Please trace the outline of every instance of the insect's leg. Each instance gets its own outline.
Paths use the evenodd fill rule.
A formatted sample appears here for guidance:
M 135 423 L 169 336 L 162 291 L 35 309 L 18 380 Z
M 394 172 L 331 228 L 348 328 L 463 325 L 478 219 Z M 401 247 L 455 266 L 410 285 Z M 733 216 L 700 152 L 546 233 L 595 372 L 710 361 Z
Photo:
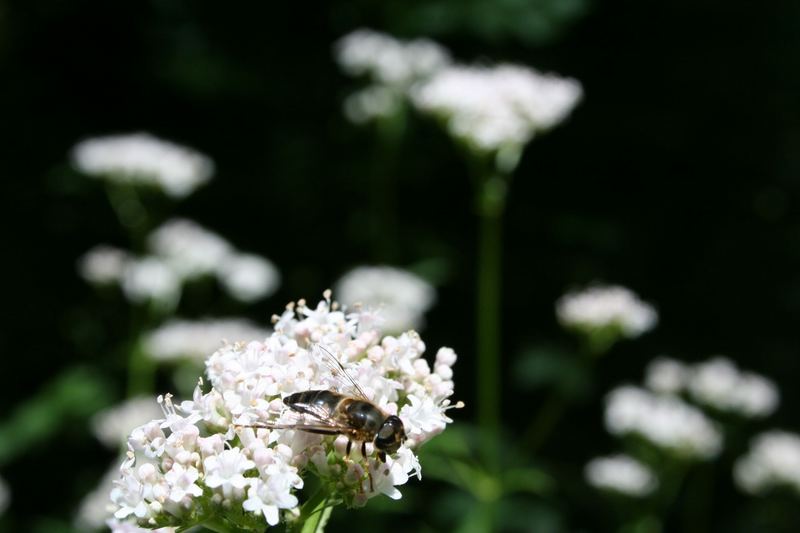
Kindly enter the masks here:
M 362 457 L 366 458 L 366 442 L 364 441 L 362 441 L 361 449 L 361 453 Z
M 374 492 L 374 486 L 372 473 L 370 469 L 369 470 L 369 466 L 367 463 L 367 469 L 369 482 L 370 488 L 370 492 Z
M 347 442 L 345 457 L 347 458 L 351 457 L 350 456 L 352 445 L 352 440 L 348 440 L 348 444 Z

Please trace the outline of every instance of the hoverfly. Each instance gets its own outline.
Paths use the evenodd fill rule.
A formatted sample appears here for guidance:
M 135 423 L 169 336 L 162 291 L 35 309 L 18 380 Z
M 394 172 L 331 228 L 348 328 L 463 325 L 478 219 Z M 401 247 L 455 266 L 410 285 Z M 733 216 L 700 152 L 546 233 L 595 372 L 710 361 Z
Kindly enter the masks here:
M 325 435 L 345 435 L 348 439 L 345 456 L 349 457 L 354 442 L 361 442 L 361 456 L 366 458 L 366 442 L 372 442 L 382 463 L 386 461 L 386 455 L 395 453 L 406 439 L 404 424 L 397 415 L 388 415 L 370 400 L 356 381 L 352 378 L 343 365 L 328 349 L 320 345 L 314 347 L 325 352 L 324 362 L 329 366 L 334 377 L 344 376 L 349 394 L 327 389 L 303 391 L 291 394 L 283 399 L 284 404 L 300 417 L 298 422 L 285 424 L 265 422 L 248 427 L 261 427 L 273 429 L 290 429 Z

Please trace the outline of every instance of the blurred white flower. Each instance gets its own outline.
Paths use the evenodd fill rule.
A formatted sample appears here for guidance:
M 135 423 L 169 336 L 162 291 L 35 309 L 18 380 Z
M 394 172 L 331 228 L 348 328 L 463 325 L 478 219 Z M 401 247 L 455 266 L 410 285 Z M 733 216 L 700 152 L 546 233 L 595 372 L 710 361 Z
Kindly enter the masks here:
M 493 67 L 469 66 L 451 66 L 440 70 L 427 81 L 421 83 L 412 91 L 412 100 L 421 111 L 437 116 L 444 120 L 451 135 L 478 151 L 493 152 L 504 148 L 519 150 L 539 132 L 550 129 L 564 120 L 582 97 L 582 86 L 574 79 L 564 78 L 551 74 L 542 74 L 528 67 L 506 64 L 501 64 Z
M 122 284 L 123 292 L 130 301 L 140 303 L 151 301 L 157 302 L 167 306 L 174 305 L 180 296 L 181 290 L 181 279 L 167 263 L 156 257 L 148 256 L 142 258 L 132 259 L 127 263 L 123 273 Z
M 761 417 L 769 415 L 777 408 L 779 401 L 778 388 L 769 380 L 752 372 L 740 372 L 733 362 L 723 357 L 716 357 L 706 362 L 694 365 L 688 383 L 688 390 L 692 398 L 697 401 L 724 411 L 735 412 L 747 417 Z
M 773 430 L 757 436 L 752 442 L 749 452 L 738 460 L 734 467 L 734 478 L 738 486 L 743 490 L 752 494 L 763 494 L 774 488 L 783 487 L 788 487 L 800 493 L 800 435 L 783 431 Z
M 118 248 L 106 245 L 99 245 L 94 247 L 87 252 L 79 259 L 78 266 L 78 270 L 81 276 L 89 283 L 101 285 L 119 282 L 127 264 L 130 259 L 128 252 Z
M 134 133 L 92 138 L 80 142 L 72 149 L 72 161 L 76 168 L 86 174 L 114 181 L 152 185 L 160 188 L 168 195 L 177 198 L 185 197 L 210 179 L 213 172 L 213 162 L 206 156 L 196 151 L 155 137 L 147 133 Z
M 221 236 L 202 227 L 193 221 L 185 219 L 175 218 L 164 223 L 148 236 L 148 247 L 153 254 L 163 259 L 183 278 L 189 279 L 199 276 L 211 274 L 217 271 L 219 265 L 228 259 L 233 253 L 233 247 Z
M 10 490 L 7 484 L 3 478 L 0 478 L 0 515 L 2 515 L 8 507 L 10 502 L 11 497 Z
M 418 79 L 428 76 L 450 63 L 449 53 L 437 43 L 427 39 L 417 39 L 410 41 L 400 41 L 388 35 L 366 29 L 359 29 L 340 39 L 335 46 L 335 54 L 337 62 L 346 73 L 355 76 L 367 75 L 376 82 L 390 86 L 406 86 Z
M 134 397 L 126 400 L 119 404 L 96 413 L 91 420 L 92 431 L 98 440 L 111 449 L 118 449 L 124 445 L 132 430 L 148 421 L 158 417 L 161 411 L 156 402 L 150 397 Z
M 645 385 L 652 391 L 665 394 L 678 394 L 683 391 L 688 381 L 690 373 L 690 368 L 682 362 L 666 357 L 658 357 L 650 362 L 646 368 L 645 379 Z
M 655 445 L 686 458 L 705 459 L 713 458 L 720 452 L 722 445 L 722 435 L 714 423 L 704 415 L 702 411 L 688 404 L 677 397 L 665 395 L 656 395 L 638 387 L 630 386 L 621 386 L 609 393 L 606 404 L 605 425 L 609 432 L 615 435 L 637 434 Z
M 296 515 L 298 503 L 295 491 L 303 486 L 303 475 L 318 475 L 349 506 L 363 505 L 367 499 L 383 493 L 395 498 L 401 496 L 395 486 L 406 482 L 410 474 L 419 474 L 420 467 L 412 449 L 444 429 L 451 420 L 446 415 L 453 392 L 452 365 L 457 359 L 452 349 L 439 350 L 433 373 L 423 355 L 426 346 L 415 332 L 381 338 L 379 331 L 360 323 L 360 312 L 344 313 L 328 297 L 312 309 L 302 301 L 290 304 L 281 316 L 274 317 L 274 332 L 264 340 L 223 345 L 206 361 L 206 372 L 212 389 L 204 394 L 201 381 L 191 400 L 175 406 L 169 396 L 159 398 L 165 415 L 133 430 L 128 441 L 129 452 L 110 496 L 115 505 L 115 518 L 144 526 L 184 524 L 189 515 L 196 521 L 223 514 L 236 526 L 252 528 L 254 516 L 273 526 L 285 511 Z M 293 430 L 246 427 L 268 420 L 290 424 L 297 417 L 281 399 L 297 391 L 336 388 L 337 378 L 313 350 L 318 342 L 335 353 L 375 404 L 387 414 L 398 414 L 409 432 L 407 441 L 384 463 L 374 456 L 373 443 L 367 443 L 367 457 L 346 460 L 336 438 Z
M 617 328 L 624 337 L 636 337 L 653 328 L 657 324 L 658 314 L 652 306 L 642 301 L 629 289 L 619 286 L 594 286 L 583 290 L 565 294 L 556 302 L 556 315 L 562 326 L 588 332 L 606 328 Z
M 348 95 L 344 103 L 344 114 L 353 123 L 360 124 L 394 115 L 402 105 L 403 95 L 392 88 L 380 85 L 372 85 Z
M 146 334 L 143 343 L 144 351 L 152 358 L 165 361 L 185 358 L 203 361 L 226 342 L 236 342 L 258 340 L 263 340 L 269 335 L 269 331 L 256 325 L 246 319 L 214 319 L 186 320 L 173 318 L 156 329 Z
M 85 496 L 81 502 L 74 518 L 74 525 L 77 530 L 84 531 L 99 530 L 105 525 L 108 520 L 112 518 L 114 510 L 114 506 L 109 498 L 109 494 L 114 486 L 114 481 L 119 477 L 119 470 L 118 463 L 115 463 L 104 475 L 97 487 Z M 126 436 L 116 443 L 125 442 Z M 155 403 L 150 399 L 150 403 Z
M 586 466 L 584 472 L 587 480 L 590 484 L 600 489 L 612 491 L 635 497 L 644 497 L 649 495 L 658 487 L 658 482 L 652 471 L 645 465 L 629 456 L 620 454 L 613 456 L 592 459 Z
M 375 309 L 383 323 L 381 329 L 387 332 L 397 332 L 409 329 L 418 329 L 423 323 L 424 313 L 432 306 L 436 298 L 435 289 L 426 281 L 410 272 L 390 266 L 361 266 L 348 272 L 335 284 L 335 292 L 340 301 L 348 306 L 360 305 L 365 309 Z
M 280 283 L 280 275 L 276 267 L 270 262 L 262 257 L 250 254 L 238 254 L 230 257 L 220 264 L 218 270 L 218 279 L 227 292 L 234 298 L 243 302 L 252 302 L 270 295 L 276 291 Z

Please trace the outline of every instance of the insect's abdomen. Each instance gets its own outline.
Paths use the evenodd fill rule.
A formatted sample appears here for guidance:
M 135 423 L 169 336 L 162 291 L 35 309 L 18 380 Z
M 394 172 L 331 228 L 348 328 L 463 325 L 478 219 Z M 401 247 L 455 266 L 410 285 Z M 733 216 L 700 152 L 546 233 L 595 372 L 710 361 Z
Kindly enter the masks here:
M 342 395 L 329 390 L 311 390 L 291 394 L 283 399 L 285 405 L 298 412 L 305 413 L 309 413 L 309 407 L 326 410 L 330 417 L 334 412 L 337 405 L 342 399 Z
M 351 426 L 369 436 L 370 440 L 377 433 L 386 417 L 377 407 L 368 402 L 351 398 L 347 398 L 340 403 L 339 409 L 344 415 Z

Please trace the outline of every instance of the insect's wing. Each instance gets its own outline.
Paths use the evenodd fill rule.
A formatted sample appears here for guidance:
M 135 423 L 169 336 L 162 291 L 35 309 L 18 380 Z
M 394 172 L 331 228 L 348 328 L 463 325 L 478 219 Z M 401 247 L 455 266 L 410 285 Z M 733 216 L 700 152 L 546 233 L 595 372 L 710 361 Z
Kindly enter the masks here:
M 336 434 L 343 434 L 347 435 L 352 433 L 352 428 L 344 424 L 331 416 L 328 410 L 312 404 L 296 404 L 301 409 L 286 412 L 280 421 L 272 422 L 265 422 L 257 426 L 273 429 L 290 429 L 304 431 L 312 433 L 331 435 Z
M 370 400 L 357 382 L 348 371 L 339 359 L 335 356 L 331 350 L 320 344 L 315 344 L 312 349 L 312 355 L 322 368 L 327 367 L 331 377 L 332 385 L 340 392 L 348 396 L 353 397 L 370 402 Z

